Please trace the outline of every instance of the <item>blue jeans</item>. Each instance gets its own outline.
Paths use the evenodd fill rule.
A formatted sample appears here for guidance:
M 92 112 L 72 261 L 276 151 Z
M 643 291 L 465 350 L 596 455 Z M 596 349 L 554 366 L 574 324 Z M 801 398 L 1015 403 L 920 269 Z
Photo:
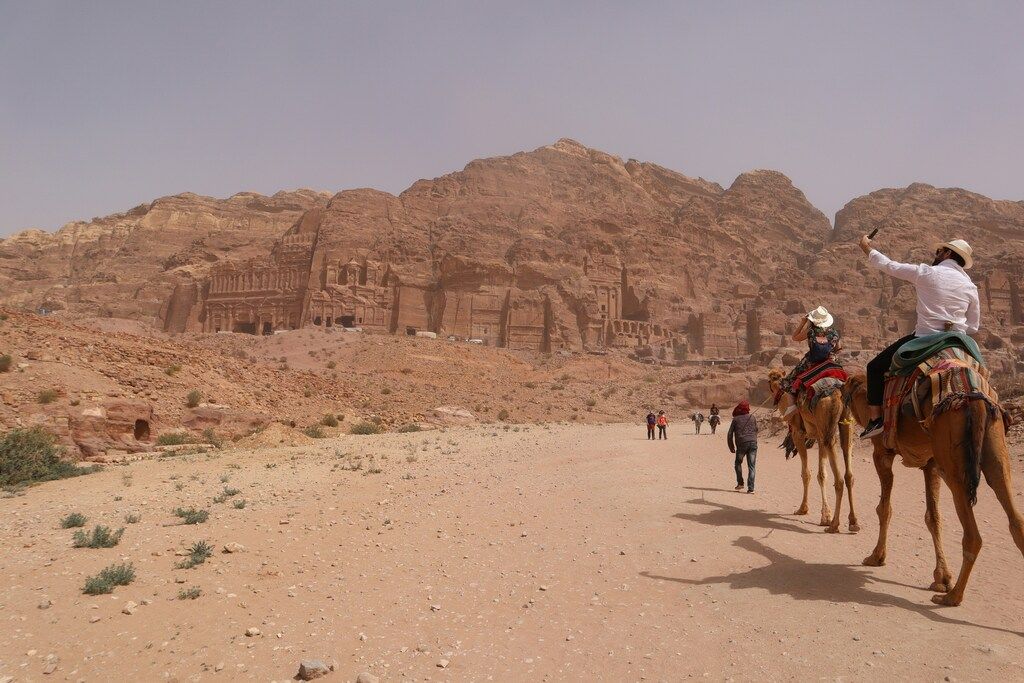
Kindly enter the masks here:
M 748 469 L 747 486 L 748 491 L 754 491 L 756 464 L 757 448 L 756 444 L 737 446 L 735 457 L 735 470 L 737 478 L 737 486 L 741 488 L 744 484 L 742 465 L 744 457 L 746 460 Z

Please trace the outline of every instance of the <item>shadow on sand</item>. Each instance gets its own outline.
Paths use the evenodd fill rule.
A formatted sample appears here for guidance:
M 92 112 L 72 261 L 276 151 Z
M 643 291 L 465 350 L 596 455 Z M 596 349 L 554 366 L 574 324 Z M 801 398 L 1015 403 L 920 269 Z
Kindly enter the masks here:
M 691 513 L 687 512 L 676 513 L 673 518 L 714 526 L 742 526 L 776 530 L 793 531 L 799 533 L 818 533 L 813 530 L 818 526 L 788 519 L 783 516 L 759 510 L 747 509 L 701 498 L 687 501 L 691 505 L 699 505 L 709 507 L 708 511 Z M 687 487 L 695 490 L 708 491 L 727 491 L 724 489 L 697 489 L 693 487 Z
M 870 590 L 872 584 L 893 584 L 894 582 L 875 579 L 870 573 L 870 568 L 857 565 L 850 565 L 808 562 L 788 556 L 749 536 L 744 536 L 733 541 L 733 545 L 761 556 L 767 560 L 767 565 L 732 574 L 695 579 L 657 575 L 649 572 L 639 572 L 645 578 L 689 585 L 723 584 L 734 590 L 751 589 L 767 590 L 771 595 L 785 595 L 799 601 L 819 601 L 883 607 L 897 607 L 917 613 L 937 623 L 973 627 L 1024 637 L 1024 632 L 993 626 L 978 624 L 947 616 L 943 607 L 921 604 L 899 597 Z M 759 524 L 744 519 L 743 525 L 758 526 L 772 530 L 786 527 L 780 526 L 765 512 L 743 511 L 752 516 L 759 515 L 765 519 Z M 708 515 L 697 515 L 698 521 L 707 521 Z M 725 514 L 716 510 L 709 515 Z

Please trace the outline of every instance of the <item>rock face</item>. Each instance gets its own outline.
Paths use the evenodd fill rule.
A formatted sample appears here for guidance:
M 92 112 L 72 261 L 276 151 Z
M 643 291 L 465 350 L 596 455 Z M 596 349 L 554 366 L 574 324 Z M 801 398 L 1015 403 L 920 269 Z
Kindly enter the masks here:
M 780 263 L 794 270 L 822 246 L 831 226 L 783 174 L 761 170 L 741 175 L 728 189 L 650 164 L 622 160 L 566 139 L 532 152 L 472 162 L 462 171 L 430 181 L 420 181 L 398 196 L 371 190 L 344 191 L 303 215 L 264 258 L 213 266 L 209 279 L 180 287 L 167 321 L 168 329 L 267 333 L 304 326 L 359 327 L 402 334 L 428 331 L 504 347 L 541 350 L 654 346 L 662 357 L 734 357 L 760 350 L 763 341 L 757 301 L 780 275 Z
M 894 258 L 929 261 L 933 242 L 954 237 L 969 239 L 978 254 L 972 275 L 981 288 L 985 329 L 981 339 L 1000 374 L 1024 371 L 1018 349 L 1024 338 L 1024 202 L 995 201 L 963 190 L 916 185 L 878 191 L 852 201 L 837 214 L 835 230 L 782 173 L 763 170 L 741 174 L 728 188 L 651 164 L 618 158 L 566 139 L 530 152 L 470 162 L 461 172 L 417 182 L 399 196 L 368 189 L 342 191 L 332 197 L 307 191 L 264 196 L 245 194 L 221 201 L 184 194 L 87 224 L 71 224 L 54 235 L 30 231 L 0 242 L 0 302 L 146 319 L 169 332 L 235 332 L 261 335 L 298 328 L 359 328 L 402 335 L 429 332 L 494 346 L 543 351 L 628 348 L 644 361 L 779 359 L 800 314 L 819 304 L 833 312 L 856 359 L 908 330 L 913 320 L 913 289 L 869 270 L 855 238 L 879 226 L 878 245 Z
M 159 325 L 168 317 L 168 306 L 176 285 L 204 275 L 211 265 L 227 257 L 236 258 L 261 254 L 308 209 L 325 204 L 330 195 L 304 190 L 280 192 L 270 197 L 242 192 L 222 201 L 189 193 L 162 198 L 120 214 L 69 224 L 52 234 L 37 230 L 24 231 L 0 242 L 0 299 L 3 303 L 36 309 L 67 310 L 88 315 L 137 318 Z

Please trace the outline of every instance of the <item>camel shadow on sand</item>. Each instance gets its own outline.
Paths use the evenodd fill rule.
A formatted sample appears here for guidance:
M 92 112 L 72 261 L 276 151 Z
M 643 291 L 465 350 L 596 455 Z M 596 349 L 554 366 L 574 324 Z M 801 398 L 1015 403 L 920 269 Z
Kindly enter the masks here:
M 791 520 L 783 516 L 759 510 L 747 509 L 701 498 L 687 501 L 688 505 L 697 505 L 709 507 L 707 511 L 694 513 L 682 512 L 674 514 L 674 518 L 718 527 L 725 526 L 737 526 L 761 528 L 772 530 L 793 531 L 799 533 L 820 533 L 813 530 L 819 527 L 810 523 Z M 723 489 L 718 489 L 687 487 L 696 490 L 734 493 Z
M 950 608 L 921 604 L 896 596 L 869 590 L 873 584 L 894 584 L 895 582 L 877 579 L 871 575 L 870 568 L 854 565 L 807 562 L 784 554 L 749 536 L 744 536 L 733 541 L 733 545 L 761 556 L 768 561 L 766 565 L 731 574 L 694 579 L 658 575 L 650 572 L 640 572 L 641 576 L 654 580 L 666 581 L 688 585 L 723 584 L 734 590 L 757 589 L 766 590 L 773 595 L 785 595 L 799 601 L 818 601 L 884 607 L 897 607 L 917 613 L 935 622 L 948 625 L 969 626 L 1024 637 L 1024 632 L 993 626 L 977 624 L 948 616 L 942 611 Z M 766 524 L 756 525 L 772 529 L 780 528 L 769 520 Z M 768 517 L 767 513 L 756 513 Z

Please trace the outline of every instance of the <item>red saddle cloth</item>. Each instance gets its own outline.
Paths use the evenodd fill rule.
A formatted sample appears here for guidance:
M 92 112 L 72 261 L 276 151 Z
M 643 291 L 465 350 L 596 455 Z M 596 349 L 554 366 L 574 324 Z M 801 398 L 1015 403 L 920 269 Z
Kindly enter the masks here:
M 812 385 L 822 379 L 827 378 L 833 378 L 845 383 L 848 379 L 848 373 L 839 365 L 829 360 L 827 360 L 810 367 L 802 373 L 796 376 L 792 385 L 794 393 L 798 393 L 802 390 L 805 391 L 808 400 L 813 399 L 814 391 Z

